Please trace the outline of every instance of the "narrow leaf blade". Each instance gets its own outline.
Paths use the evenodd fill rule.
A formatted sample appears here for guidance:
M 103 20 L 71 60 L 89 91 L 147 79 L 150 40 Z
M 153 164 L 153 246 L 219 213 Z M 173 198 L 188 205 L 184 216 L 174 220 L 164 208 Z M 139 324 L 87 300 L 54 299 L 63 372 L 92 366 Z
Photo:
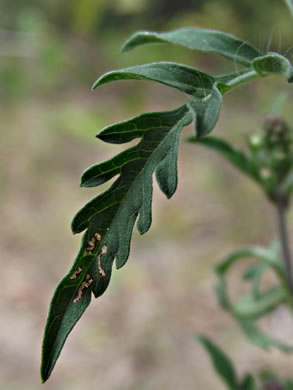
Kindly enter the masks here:
M 231 163 L 237 168 L 244 173 L 253 179 L 257 182 L 260 182 L 259 172 L 256 166 L 253 161 L 248 158 L 244 153 L 234 147 L 224 139 L 212 136 L 199 139 L 195 137 L 191 137 L 187 140 L 190 142 L 205 146 L 216 151 Z
M 241 383 L 240 382 L 239 390 L 255 390 L 256 388 L 256 386 L 254 378 L 249 374 L 247 374 L 243 379 Z
M 158 62 L 156 63 L 150 63 L 113 71 L 107 73 L 103 75 L 94 83 L 93 88 L 94 89 L 104 84 L 115 81 L 124 80 L 148 80 L 157 82 L 177 89 L 191 95 L 195 94 L 199 90 L 207 90 L 211 89 L 215 81 L 214 77 L 194 68 L 172 62 Z
M 198 336 L 197 338 L 208 353 L 212 361 L 215 370 L 230 390 L 235 390 L 238 388 L 238 384 L 237 375 L 233 364 L 229 357 L 218 347 L 213 343 L 206 337 L 202 336 Z
M 159 33 L 147 31 L 139 31 L 132 35 L 124 44 L 122 48 L 123 51 L 129 50 L 137 46 L 149 43 L 168 43 L 177 44 L 193 50 L 197 50 L 202 52 L 218 54 L 248 67 L 253 59 L 262 55 L 256 48 L 246 42 L 242 41 L 235 37 L 229 34 L 214 30 L 197 28 L 182 28 L 172 31 Z

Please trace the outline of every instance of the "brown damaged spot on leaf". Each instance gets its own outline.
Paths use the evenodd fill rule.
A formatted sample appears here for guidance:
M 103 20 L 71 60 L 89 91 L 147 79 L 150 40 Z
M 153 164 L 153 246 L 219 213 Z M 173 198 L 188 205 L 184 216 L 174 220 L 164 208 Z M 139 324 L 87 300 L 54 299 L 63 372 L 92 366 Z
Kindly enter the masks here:
M 93 237 L 89 240 L 85 249 L 85 255 L 92 254 L 93 252 L 96 247 L 97 242 L 101 241 L 102 237 L 100 233 L 95 233 Z
M 76 297 L 73 299 L 73 303 L 75 303 L 79 301 L 82 298 L 84 290 L 90 287 L 94 280 L 92 278 L 90 274 L 87 274 L 84 281 L 81 284 L 78 290 Z
M 70 280 L 75 280 L 80 273 L 82 272 L 82 268 L 80 267 L 79 266 L 75 272 L 74 272 L 70 278 Z
M 101 259 L 102 255 L 107 253 L 108 245 L 106 244 L 104 244 L 101 249 L 101 250 L 98 255 L 98 262 L 97 267 L 98 265 L 98 270 L 99 274 L 103 277 L 105 277 L 107 276 L 106 273 L 102 267 L 101 263 Z

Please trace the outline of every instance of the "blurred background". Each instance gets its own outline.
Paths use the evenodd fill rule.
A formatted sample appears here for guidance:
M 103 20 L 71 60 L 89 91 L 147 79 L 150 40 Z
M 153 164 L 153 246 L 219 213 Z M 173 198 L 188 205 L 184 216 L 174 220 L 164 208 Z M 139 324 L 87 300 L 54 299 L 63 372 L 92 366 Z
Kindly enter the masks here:
M 145 111 L 173 109 L 186 100 L 185 96 L 166 87 L 148 82 L 120 82 L 101 87 L 93 93 L 90 88 L 95 79 L 106 71 L 151 61 L 169 60 L 187 64 L 215 74 L 235 70 L 235 65 L 217 56 L 200 55 L 178 47 L 164 46 L 147 46 L 124 54 L 120 54 L 120 46 L 131 33 L 139 29 L 163 31 L 186 26 L 195 26 L 224 30 L 252 43 L 264 53 L 272 49 L 290 57 L 292 22 L 282 1 L 253 0 L 119 0 L 110 2 L 106 0 L 0 0 L 0 116 L 1 130 L 0 201 L 1 316 L 0 335 L 0 389 L 13 390 L 60 389 L 77 390 L 87 388 L 103 390 L 197 389 L 206 390 L 224 388 L 214 373 L 208 357 L 194 339 L 196 333 L 205 334 L 218 343 L 235 361 L 240 373 L 270 368 L 287 377 L 292 373 L 293 358 L 276 351 L 267 353 L 248 343 L 233 320 L 219 308 L 215 295 L 213 268 L 229 251 L 247 244 L 266 244 L 276 236 L 273 211 L 258 189 L 212 152 L 184 142 L 184 138 L 192 134 L 191 126 L 183 132 L 179 160 L 179 187 L 173 198 L 169 201 L 155 188 L 153 207 L 153 224 L 149 232 L 141 238 L 135 231 L 130 257 L 126 266 L 114 274 L 109 289 L 99 300 L 93 302 L 70 336 L 50 380 L 44 385 L 40 385 L 39 372 L 41 341 L 49 303 L 56 285 L 68 270 L 79 246 L 80 237 L 71 235 L 70 223 L 75 212 L 97 193 L 97 189 L 79 189 L 79 176 L 85 168 L 122 150 L 127 146 L 104 144 L 94 136 L 102 127 Z M 228 138 L 244 148 L 244 135 L 254 132 L 278 95 L 283 91 L 291 93 L 284 79 L 271 77 L 239 88 L 225 96 L 224 107 L 214 134 Z M 263 323 L 272 334 L 289 338 L 292 322 L 282 311 Z M 293 126 L 292 110 L 288 102 L 283 110 Z

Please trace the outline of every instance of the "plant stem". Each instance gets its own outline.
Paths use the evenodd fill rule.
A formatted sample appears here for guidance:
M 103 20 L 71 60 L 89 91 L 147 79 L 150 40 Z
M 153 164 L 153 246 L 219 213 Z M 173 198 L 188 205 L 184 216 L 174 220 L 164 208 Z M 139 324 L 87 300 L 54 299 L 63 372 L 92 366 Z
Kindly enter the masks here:
M 239 76 L 235 78 L 226 84 L 231 88 L 237 86 L 247 81 L 260 77 L 260 75 L 254 70 L 252 70 Z
M 289 244 L 287 227 L 286 216 L 287 206 L 282 199 L 277 199 L 276 204 L 277 213 L 278 221 L 278 228 L 281 246 L 282 251 L 282 255 L 284 263 L 289 289 L 293 296 L 293 281 L 292 266 L 290 248 Z

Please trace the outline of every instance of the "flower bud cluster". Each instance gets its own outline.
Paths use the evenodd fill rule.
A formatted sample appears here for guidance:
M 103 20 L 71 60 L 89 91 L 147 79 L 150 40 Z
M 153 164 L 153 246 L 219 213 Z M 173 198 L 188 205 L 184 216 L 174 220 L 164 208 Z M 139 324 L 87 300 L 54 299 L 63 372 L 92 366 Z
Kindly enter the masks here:
M 291 130 L 286 121 L 281 116 L 270 114 L 264 120 L 262 126 L 259 131 L 248 138 L 248 145 L 254 161 L 258 169 L 260 177 L 266 190 L 270 194 L 275 193 L 279 188 L 290 172 L 293 165 L 293 135 Z

